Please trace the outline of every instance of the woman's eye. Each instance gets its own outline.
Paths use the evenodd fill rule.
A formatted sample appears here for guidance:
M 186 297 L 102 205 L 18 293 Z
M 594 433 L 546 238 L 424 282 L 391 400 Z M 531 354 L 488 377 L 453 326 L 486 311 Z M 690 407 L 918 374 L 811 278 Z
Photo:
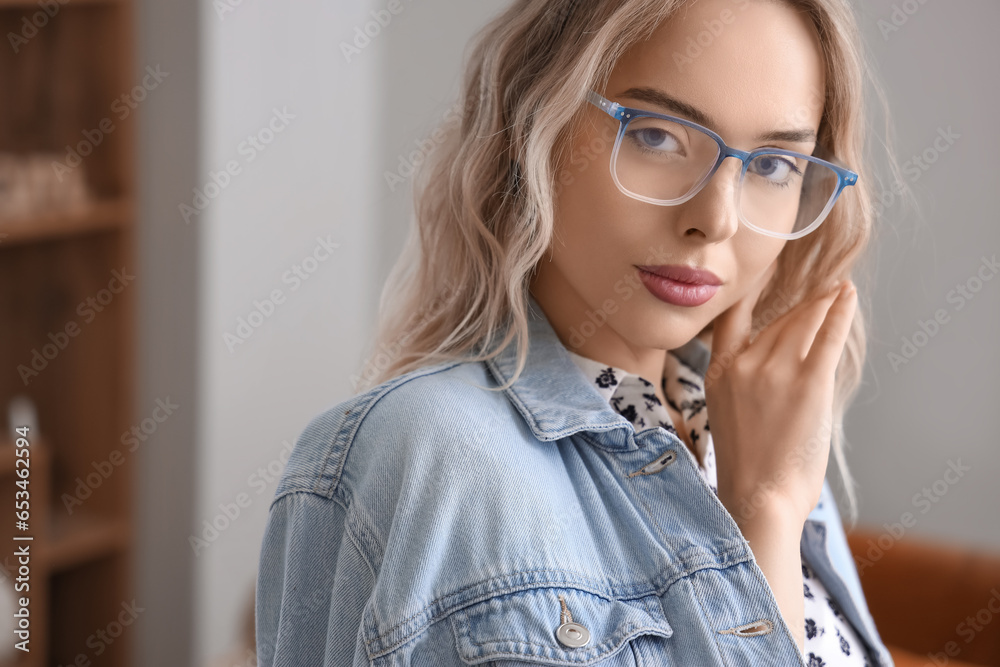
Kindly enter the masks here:
M 663 129 L 652 127 L 635 130 L 631 133 L 641 146 L 659 151 L 676 151 L 681 147 L 674 136 Z
M 790 162 L 775 155 L 757 157 L 753 162 L 753 172 L 776 183 L 783 183 L 788 180 L 792 173 L 800 173 L 795 165 Z

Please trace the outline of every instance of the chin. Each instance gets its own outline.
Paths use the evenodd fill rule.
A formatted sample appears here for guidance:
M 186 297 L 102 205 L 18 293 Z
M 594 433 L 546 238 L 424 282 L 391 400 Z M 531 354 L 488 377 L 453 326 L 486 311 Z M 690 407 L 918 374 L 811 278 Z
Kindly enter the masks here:
M 657 302 L 658 308 L 645 309 L 646 313 L 636 314 L 632 320 L 636 333 L 641 333 L 642 340 L 633 339 L 636 344 L 645 345 L 652 348 L 669 350 L 681 347 L 699 334 L 705 327 L 704 318 L 696 318 L 689 314 L 678 313 L 674 307 Z

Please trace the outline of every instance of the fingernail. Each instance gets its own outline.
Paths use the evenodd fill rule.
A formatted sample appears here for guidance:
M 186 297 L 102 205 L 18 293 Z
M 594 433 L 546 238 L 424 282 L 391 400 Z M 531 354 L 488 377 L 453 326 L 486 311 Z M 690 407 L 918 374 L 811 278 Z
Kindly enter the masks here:
M 846 280 L 841 288 L 839 295 L 845 297 L 850 295 L 855 288 L 853 282 L 849 280 Z

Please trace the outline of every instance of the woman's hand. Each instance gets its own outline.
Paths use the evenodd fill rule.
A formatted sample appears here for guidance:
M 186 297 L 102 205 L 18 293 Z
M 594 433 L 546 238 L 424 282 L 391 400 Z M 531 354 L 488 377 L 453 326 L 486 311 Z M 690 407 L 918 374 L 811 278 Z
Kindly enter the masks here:
M 835 290 L 811 302 L 800 303 L 766 326 L 750 344 L 752 309 L 774 271 L 773 265 L 749 294 L 717 317 L 713 326 L 711 363 L 706 374 L 706 398 L 718 468 L 718 497 L 742 529 L 756 517 L 784 517 L 801 527 L 819 499 L 826 473 L 832 427 L 835 370 L 842 355 L 856 307 L 856 291 L 852 282 L 838 283 Z

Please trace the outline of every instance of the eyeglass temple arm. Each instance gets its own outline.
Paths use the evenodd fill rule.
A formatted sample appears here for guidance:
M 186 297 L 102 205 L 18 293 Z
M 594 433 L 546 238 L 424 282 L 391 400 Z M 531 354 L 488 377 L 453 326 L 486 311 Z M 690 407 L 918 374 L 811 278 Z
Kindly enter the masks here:
M 620 114 L 620 105 L 607 99 L 592 90 L 587 92 L 586 99 L 597 107 L 604 111 L 613 118 L 618 119 Z

